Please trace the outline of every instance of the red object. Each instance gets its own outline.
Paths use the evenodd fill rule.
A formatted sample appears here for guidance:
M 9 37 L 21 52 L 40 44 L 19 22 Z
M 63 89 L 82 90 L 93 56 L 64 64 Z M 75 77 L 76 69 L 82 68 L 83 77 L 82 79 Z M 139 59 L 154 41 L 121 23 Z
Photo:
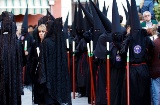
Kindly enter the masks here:
M 109 59 L 107 59 L 106 66 L 107 70 L 106 68 L 107 72 L 107 105 L 111 105 L 111 101 L 110 92 L 110 63 Z
M 73 99 L 75 99 L 75 56 L 73 54 Z
M 127 105 L 130 105 L 130 88 L 129 77 L 130 79 L 129 72 L 129 62 L 127 62 L 127 70 L 126 68 L 127 72 L 126 70 L 127 82 L 126 80 L 127 84 Z
M 93 105 L 93 101 L 95 101 L 95 91 L 94 86 L 93 75 L 93 71 L 92 73 L 93 69 L 92 66 L 94 65 L 92 64 L 93 58 L 91 57 L 89 57 L 89 65 L 91 78 L 91 105 Z
M 67 52 L 68 64 L 68 69 L 70 75 L 70 54 L 68 50 Z

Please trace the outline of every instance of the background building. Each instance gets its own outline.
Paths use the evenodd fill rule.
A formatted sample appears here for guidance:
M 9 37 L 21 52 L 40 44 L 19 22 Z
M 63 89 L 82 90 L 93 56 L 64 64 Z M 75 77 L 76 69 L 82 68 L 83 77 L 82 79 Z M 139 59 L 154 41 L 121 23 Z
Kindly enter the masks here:
M 17 23 L 21 23 L 23 19 L 24 13 L 25 15 L 25 10 L 28 3 L 29 12 L 29 16 L 28 21 L 29 21 L 28 25 L 36 25 L 38 21 L 38 19 L 44 15 L 46 15 L 46 9 L 48 9 L 50 10 L 52 14 L 55 18 L 62 17 L 62 18 L 64 22 L 69 11 L 69 25 L 71 25 L 73 16 L 75 3 L 78 1 L 76 0 L 0 0 L 0 15 L 2 11 L 12 11 L 16 16 L 16 21 Z M 112 0 L 104 0 L 99 0 L 99 4 L 100 10 L 102 10 L 104 3 L 104 1 L 105 1 L 106 5 L 106 9 L 109 5 L 108 15 L 107 15 L 110 20 L 112 20 Z M 124 23 L 126 22 L 125 18 L 125 14 L 122 6 L 122 2 L 125 7 L 126 7 L 126 0 L 117 0 L 117 2 L 119 14 L 123 16 L 124 18 L 123 24 Z M 81 4 L 85 4 L 86 1 L 90 1 L 88 0 L 79 0 L 83 3 Z M 141 0 L 136 0 L 137 5 L 139 5 L 140 1 Z M 98 0 L 92 0 L 95 2 Z

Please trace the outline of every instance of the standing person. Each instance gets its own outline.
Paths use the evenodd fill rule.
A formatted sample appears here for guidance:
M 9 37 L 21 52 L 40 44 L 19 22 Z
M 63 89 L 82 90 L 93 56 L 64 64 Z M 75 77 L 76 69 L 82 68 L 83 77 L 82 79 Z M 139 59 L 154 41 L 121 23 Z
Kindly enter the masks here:
M 154 47 L 152 57 L 151 59 L 150 64 L 150 68 L 151 84 L 151 93 L 153 105 L 160 105 L 160 46 L 159 48 L 160 44 L 160 34 L 156 35 L 159 37 L 153 41 L 155 45 L 155 49 Z
M 39 63 L 38 80 L 39 84 L 41 84 L 43 88 L 44 93 L 44 97 L 45 103 L 43 104 L 49 104 L 60 105 L 66 103 L 69 105 L 72 105 L 71 100 L 71 91 L 70 80 L 68 71 L 66 50 L 65 39 L 63 35 L 62 34 L 62 18 L 57 18 L 59 19 L 55 19 L 54 22 L 52 20 L 47 22 L 46 26 L 47 28 L 47 32 L 46 36 L 41 44 L 40 51 Z
M 147 66 L 150 56 L 151 52 L 154 47 L 154 46 L 151 40 L 148 36 L 147 31 L 140 26 L 140 23 L 138 15 L 136 8 L 136 5 L 135 0 L 132 0 L 131 3 L 131 13 L 132 11 L 131 18 L 131 31 L 129 36 L 126 40 L 129 38 L 130 38 L 128 42 L 124 43 L 127 44 L 129 47 L 129 56 L 130 64 L 129 73 L 130 79 L 129 77 L 130 87 L 130 105 L 151 105 L 150 90 L 150 78 L 149 74 L 148 65 Z M 126 101 L 123 101 L 125 102 L 121 105 L 126 105 Z M 126 47 L 125 49 L 127 53 L 128 48 Z M 133 16 L 132 16 L 134 13 L 134 19 Z M 124 44 L 123 48 L 125 46 Z M 127 97 L 124 98 L 127 99 Z
M 142 27 L 146 29 L 151 28 L 156 28 L 158 23 L 156 20 L 151 19 L 151 13 L 149 11 L 145 11 L 143 14 L 143 18 L 144 20 L 141 24 Z
M 126 34 L 127 33 L 125 28 L 120 25 L 121 21 L 120 22 L 121 18 L 118 18 L 119 16 L 117 4 L 116 0 L 113 0 L 112 13 L 112 40 L 113 40 L 110 44 L 110 61 L 111 81 L 111 105 L 121 105 L 122 95 L 123 86 L 123 82 L 125 78 L 126 64 L 127 53 L 120 54 L 121 47 Z
M 22 81 L 22 58 L 21 47 L 16 37 L 16 25 L 14 20 L 14 16 L 12 13 L 8 12 L 4 11 L 6 12 L 2 12 L 2 20 L 1 29 L 0 40 L 1 38 L 0 47 L 0 73 L 1 71 L 0 80 L 0 104 L 3 105 L 21 105 L 21 96 L 23 92 Z
M 38 26 L 38 34 L 37 38 L 39 39 L 35 40 L 38 42 L 34 42 L 32 48 L 31 47 L 31 52 L 30 59 L 32 59 L 32 67 L 31 65 L 32 69 L 32 74 L 34 78 L 33 79 L 33 91 L 32 91 L 34 95 L 34 103 L 37 104 L 44 104 L 45 102 L 44 93 L 46 92 L 42 91 L 45 89 L 43 89 L 43 85 L 41 85 L 38 81 L 39 77 L 38 73 L 39 75 L 39 61 L 40 63 L 39 58 L 40 50 L 40 46 L 46 34 L 46 28 L 45 24 L 40 24 L 42 25 Z
M 32 34 L 34 29 L 35 28 L 31 25 L 28 26 L 28 31 L 30 34 L 31 36 Z
M 142 15 L 145 11 L 149 11 L 151 14 L 151 18 L 155 20 L 155 15 L 153 10 L 154 6 L 154 4 L 153 0 L 141 0 L 140 7 Z
M 21 35 L 20 39 L 22 42 L 24 48 L 25 56 L 27 60 L 26 65 L 23 72 L 24 74 L 23 73 L 24 77 L 24 85 L 27 86 L 31 85 L 32 81 L 31 69 L 31 65 L 29 57 L 31 49 L 32 44 L 33 42 L 33 38 L 28 32 L 28 8 L 26 8 L 26 12 L 24 17 L 22 26 L 21 31 Z M 25 47 L 26 45 L 28 47 L 25 49 Z M 25 46 L 25 42 L 27 41 L 27 42 Z

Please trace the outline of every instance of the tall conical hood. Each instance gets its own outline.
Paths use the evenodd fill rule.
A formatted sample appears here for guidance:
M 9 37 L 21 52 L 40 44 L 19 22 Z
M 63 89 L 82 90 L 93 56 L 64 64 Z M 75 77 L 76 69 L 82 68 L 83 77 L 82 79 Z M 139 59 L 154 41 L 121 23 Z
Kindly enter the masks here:
M 66 19 L 64 23 L 63 30 L 64 33 L 67 33 L 68 31 L 68 23 L 69 11 L 66 18 Z
M 109 4 L 106 11 L 107 13 L 108 15 Z M 106 16 L 107 18 L 107 15 Z
M 131 29 L 133 30 L 137 29 L 141 29 L 140 22 L 137 9 L 135 0 L 131 0 L 131 14 L 132 12 L 131 17 Z
M 128 18 L 126 22 L 126 26 L 131 24 L 131 8 L 130 4 L 128 0 L 126 0 L 128 12 Z
M 109 19 L 98 9 L 94 3 L 90 0 L 90 4 L 92 7 L 93 5 L 100 19 L 101 20 L 104 27 L 106 31 L 111 32 L 112 30 L 112 25 Z
M 47 16 L 50 16 L 53 21 L 55 20 L 54 16 L 50 13 L 48 9 L 47 10 Z
M 89 11 L 89 6 L 87 0 L 85 3 L 85 7 L 86 11 L 90 12 Z M 80 2 L 79 0 L 77 1 Z
M 105 1 L 104 2 L 103 11 L 102 11 L 105 16 L 107 16 L 107 12 L 106 8 Z
M 80 6 L 79 4 L 78 9 L 77 20 L 77 24 L 76 29 L 80 31 L 84 31 L 84 21 L 82 11 Z
M 90 7 L 91 6 L 92 13 L 94 21 L 94 29 L 96 30 L 100 30 L 101 33 L 104 33 L 105 31 L 105 29 L 98 15 L 97 14 L 97 13 L 95 9 L 91 3 Z
M 26 10 L 23 20 L 21 33 L 23 34 L 28 33 L 28 4 Z
M 126 9 L 123 4 L 122 2 L 122 5 L 125 13 L 126 19 L 127 21 L 128 17 L 128 13 Z
M 79 0 L 78 1 L 80 6 L 83 11 L 83 12 L 85 15 L 85 17 L 87 21 L 90 26 L 93 26 L 94 23 L 92 22 L 94 21 L 92 16 L 82 5 Z M 87 7 L 86 6 L 86 8 L 87 8 Z
M 75 5 L 74 18 L 73 22 L 72 23 L 71 30 L 72 28 L 71 36 L 75 36 L 76 34 L 76 27 L 77 21 L 76 23 L 77 13 L 77 2 Z
M 99 9 L 99 0 L 97 0 L 96 5 Z
M 130 16 L 131 8 L 130 4 L 128 0 L 126 0 L 127 5 L 128 13 Z
M 121 28 L 119 16 L 117 4 L 116 0 L 113 0 L 112 11 L 112 33 L 121 32 Z

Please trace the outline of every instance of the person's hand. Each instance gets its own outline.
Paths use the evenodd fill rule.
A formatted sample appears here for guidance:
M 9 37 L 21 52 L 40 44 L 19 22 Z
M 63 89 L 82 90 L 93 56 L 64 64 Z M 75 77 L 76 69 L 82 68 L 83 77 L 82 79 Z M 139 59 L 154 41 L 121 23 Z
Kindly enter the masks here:
M 29 54 L 28 51 L 25 51 L 25 56 L 27 56 Z

